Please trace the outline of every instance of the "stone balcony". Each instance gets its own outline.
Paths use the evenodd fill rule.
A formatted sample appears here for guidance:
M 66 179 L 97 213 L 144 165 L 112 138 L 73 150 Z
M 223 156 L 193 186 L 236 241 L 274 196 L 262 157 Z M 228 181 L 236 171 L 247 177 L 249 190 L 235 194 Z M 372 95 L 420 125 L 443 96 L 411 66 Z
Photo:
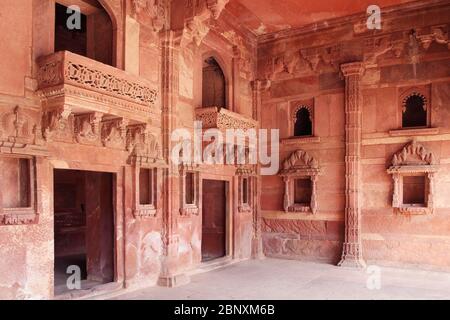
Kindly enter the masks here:
M 124 71 L 67 51 L 61 51 L 38 59 L 37 63 L 39 68 L 37 77 L 38 85 L 38 93 L 42 100 L 44 109 L 62 108 L 75 114 L 80 113 L 97 112 L 115 117 L 125 118 L 137 123 L 159 121 L 161 110 L 156 106 L 157 98 L 157 89 L 150 83 L 144 79 L 130 74 Z
M 257 128 L 258 122 L 251 118 L 228 110 L 224 108 L 218 107 L 204 107 L 202 108 L 198 108 L 195 110 L 196 114 L 196 121 L 202 121 L 203 127 L 205 129 L 212 128 L 216 128 L 221 130 L 228 129 L 240 129 L 244 130 L 253 128 Z

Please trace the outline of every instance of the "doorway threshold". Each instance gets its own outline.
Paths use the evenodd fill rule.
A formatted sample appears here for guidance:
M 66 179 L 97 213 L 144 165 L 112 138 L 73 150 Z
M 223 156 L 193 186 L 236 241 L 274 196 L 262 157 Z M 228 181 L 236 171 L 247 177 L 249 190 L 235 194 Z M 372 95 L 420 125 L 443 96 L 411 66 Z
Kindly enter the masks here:
M 87 288 L 85 289 L 74 290 L 63 292 L 65 293 L 58 294 L 54 296 L 53 300 L 71 300 L 86 299 L 90 299 L 100 295 L 105 295 L 115 293 L 119 291 L 123 290 L 124 287 L 122 283 L 114 282 L 104 284 L 100 284 L 92 286 L 87 286 L 87 280 L 83 280 L 81 286 Z M 55 287 L 55 292 L 57 289 Z
M 198 274 L 204 273 L 229 266 L 239 262 L 241 260 L 234 259 L 230 256 L 225 256 L 227 257 L 218 258 L 210 261 L 204 262 L 203 262 L 197 267 L 187 272 L 188 275 L 190 276 Z

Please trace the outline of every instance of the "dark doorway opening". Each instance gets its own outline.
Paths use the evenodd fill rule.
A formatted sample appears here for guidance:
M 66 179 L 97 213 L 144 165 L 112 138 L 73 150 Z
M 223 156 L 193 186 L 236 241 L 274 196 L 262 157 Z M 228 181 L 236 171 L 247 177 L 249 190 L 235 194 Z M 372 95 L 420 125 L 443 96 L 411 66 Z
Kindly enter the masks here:
M 225 76 L 220 66 L 214 58 L 210 57 L 204 61 L 203 66 L 202 96 L 202 107 L 217 107 L 226 108 L 226 85 Z
M 202 261 L 205 262 L 226 256 L 226 235 L 227 227 L 226 229 L 227 195 L 227 182 L 215 180 L 203 180 L 202 209 Z
M 113 174 L 107 173 L 69 170 L 54 170 L 54 241 L 55 257 L 54 261 L 55 281 L 55 296 L 76 289 L 77 274 L 80 274 L 80 289 L 87 290 L 101 284 L 114 282 L 114 243 Z
M 72 4 L 76 7 L 67 7 L 59 3 L 55 3 L 55 33 L 54 42 L 55 52 L 62 51 L 69 51 L 109 65 L 113 65 L 113 24 L 109 15 L 97 0 L 91 0 L 88 2 L 81 0 L 74 0 Z M 80 10 L 78 12 L 76 6 Z

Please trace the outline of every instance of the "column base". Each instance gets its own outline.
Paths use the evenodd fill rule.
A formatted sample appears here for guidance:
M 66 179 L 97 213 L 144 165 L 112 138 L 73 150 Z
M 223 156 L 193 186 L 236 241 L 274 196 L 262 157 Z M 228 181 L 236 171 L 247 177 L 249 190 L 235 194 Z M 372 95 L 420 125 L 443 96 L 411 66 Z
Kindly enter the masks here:
M 263 251 L 262 244 L 262 239 L 252 239 L 252 251 L 251 258 L 255 260 L 261 260 L 266 258 Z
M 365 269 L 367 265 L 366 264 L 364 260 L 360 257 L 345 255 L 347 256 L 343 256 L 341 260 L 338 264 L 339 267 L 356 268 L 361 269 Z
M 169 288 L 182 286 L 187 284 L 190 283 L 190 277 L 185 274 L 177 274 L 179 275 L 160 276 L 157 282 L 158 286 L 167 287 L 171 287 Z

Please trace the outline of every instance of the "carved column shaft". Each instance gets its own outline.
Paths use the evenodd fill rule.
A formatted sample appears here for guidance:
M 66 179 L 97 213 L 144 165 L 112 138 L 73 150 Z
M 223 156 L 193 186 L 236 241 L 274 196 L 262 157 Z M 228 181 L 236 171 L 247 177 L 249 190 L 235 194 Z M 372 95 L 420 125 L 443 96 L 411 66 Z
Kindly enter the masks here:
M 166 31 L 162 43 L 162 116 L 163 138 L 163 156 L 169 165 L 168 169 L 164 172 L 163 187 L 164 200 L 163 207 L 163 232 L 162 236 L 163 244 L 163 256 L 160 276 L 158 281 L 158 285 L 171 287 L 183 284 L 189 281 L 187 277 L 183 274 L 178 274 L 178 240 L 177 219 L 179 203 L 178 194 L 179 190 L 178 169 L 170 160 L 172 146 L 171 139 L 171 134 L 176 126 L 176 110 L 178 98 L 179 79 L 178 74 L 179 67 L 180 39 L 181 36 L 171 31 Z
M 365 265 L 362 256 L 361 227 L 361 156 L 362 124 L 362 111 L 360 86 L 361 78 L 364 70 L 362 62 L 355 62 L 342 65 L 341 70 L 345 78 L 345 116 L 346 154 L 345 158 L 346 176 L 346 197 L 345 220 L 345 241 L 343 247 L 342 258 L 339 264 L 341 266 L 364 267 Z

